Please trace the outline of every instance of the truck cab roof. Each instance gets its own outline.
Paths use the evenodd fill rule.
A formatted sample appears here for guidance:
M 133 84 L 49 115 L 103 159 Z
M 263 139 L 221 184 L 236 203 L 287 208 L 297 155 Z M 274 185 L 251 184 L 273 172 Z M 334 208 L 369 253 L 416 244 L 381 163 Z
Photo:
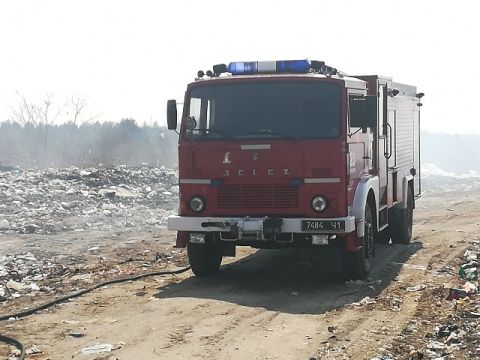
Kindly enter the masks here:
M 345 84 L 345 87 L 354 89 L 365 90 L 367 89 L 367 81 L 352 76 L 336 75 L 328 75 L 313 73 L 295 74 L 297 73 L 284 73 L 280 74 L 264 74 L 234 75 L 226 74 L 215 77 L 208 77 L 196 78 L 194 82 L 188 85 L 196 86 L 194 84 L 213 82 L 236 81 L 240 81 L 260 79 L 278 79 L 282 78 L 289 79 L 306 79 L 310 78 L 315 79 L 323 79 L 331 81 L 341 82 Z

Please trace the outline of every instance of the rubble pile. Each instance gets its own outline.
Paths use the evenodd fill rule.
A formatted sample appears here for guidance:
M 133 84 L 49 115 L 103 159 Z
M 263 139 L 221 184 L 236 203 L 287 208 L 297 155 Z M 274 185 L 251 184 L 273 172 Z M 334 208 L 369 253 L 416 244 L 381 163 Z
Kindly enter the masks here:
M 461 354 L 473 359 L 480 359 L 480 294 L 477 270 L 479 266 L 480 248 L 480 240 L 471 240 L 468 248 L 459 260 L 458 272 L 452 276 L 455 287 L 437 288 L 425 293 L 419 300 L 418 320 L 413 320 L 403 329 L 402 333 L 387 350 L 383 356 L 377 356 L 370 360 L 381 360 L 401 358 L 416 359 L 454 359 Z
M 163 229 L 168 215 L 174 212 L 177 207 L 178 198 L 177 171 L 170 169 L 153 167 L 144 164 L 137 167 L 118 166 L 107 168 L 94 168 L 82 169 L 74 167 L 64 169 L 24 170 L 13 169 L 8 171 L 0 171 L 0 234 L 34 234 L 50 234 L 68 231 L 81 231 L 89 229 L 99 229 L 113 227 L 124 227 L 153 226 Z
M 162 238 L 168 216 L 176 212 L 178 205 L 178 172 L 172 169 L 158 168 L 144 164 L 133 168 L 122 166 L 80 169 L 76 167 L 61 169 L 32 170 L 8 169 L 0 172 L 0 306 L 13 310 L 43 301 L 110 278 L 126 276 L 185 264 L 184 253 L 171 247 L 171 239 Z

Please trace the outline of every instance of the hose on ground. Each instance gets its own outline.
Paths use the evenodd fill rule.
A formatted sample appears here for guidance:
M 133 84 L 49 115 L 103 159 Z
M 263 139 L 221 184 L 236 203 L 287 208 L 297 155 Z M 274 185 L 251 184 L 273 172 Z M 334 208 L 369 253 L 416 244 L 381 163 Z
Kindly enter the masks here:
M 1 342 L 14 346 L 20 351 L 20 355 L 18 356 L 18 360 L 24 360 L 25 358 L 25 350 L 23 344 L 19 341 L 13 338 L 3 335 L 0 334 L 0 342 Z
M 124 282 L 128 281 L 132 281 L 151 276 L 166 275 L 174 275 L 182 273 L 187 271 L 191 268 L 189 266 L 175 270 L 165 271 L 159 271 L 151 272 L 130 276 L 113 279 L 104 281 L 96 284 L 88 288 L 77 291 L 60 297 L 35 307 L 18 312 L 17 313 L 0 316 L 0 321 L 7 320 L 11 318 L 21 318 L 32 314 L 39 311 L 73 298 L 83 295 L 92 291 L 98 288 L 112 284 Z
M 7 320 L 11 318 L 22 318 L 42 310 L 76 297 L 83 295 L 101 287 L 122 282 L 139 280 L 139 279 L 151 276 L 168 275 L 176 275 L 188 271 L 191 267 L 189 266 L 175 270 L 151 272 L 108 280 L 96 284 L 88 288 L 77 291 L 60 297 L 32 308 L 15 313 L 0 316 L 0 321 Z M 0 334 L 0 342 L 15 346 L 21 353 L 17 360 L 23 360 L 25 357 L 25 350 L 23 344 L 19 341 L 13 338 Z

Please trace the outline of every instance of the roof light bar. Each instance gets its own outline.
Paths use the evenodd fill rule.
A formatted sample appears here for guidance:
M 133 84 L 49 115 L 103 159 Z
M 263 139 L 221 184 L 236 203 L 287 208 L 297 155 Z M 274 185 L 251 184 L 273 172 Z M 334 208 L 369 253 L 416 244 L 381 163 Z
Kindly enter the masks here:
M 229 72 L 233 75 L 247 74 L 262 73 L 305 73 L 309 72 L 311 65 L 310 61 L 306 59 L 304 60 L 295 60 L 273 61 L 245 62 L 233 62 L 228 65 L 227 70 Z
M 328 76 L 336 75 L 343 77 L 343 73 L 332 67 L 326 65 L 325 62 L 305 59 L 303 60 L 262 61 L 242 62 L 232 62 L 227 66 L 224 64 L 218 64 L 213 66 L 213 71 L 209 70 L 205 72 L 201 71 L 198 72 L 198 80 L 202 79 L 205 75 L 209 77 L 217 77 L 225 73 L 229 73 L 233 75 L 265 74 L 284 73 L 297 73 L 301 74 L 308 73 L 322 74 Z

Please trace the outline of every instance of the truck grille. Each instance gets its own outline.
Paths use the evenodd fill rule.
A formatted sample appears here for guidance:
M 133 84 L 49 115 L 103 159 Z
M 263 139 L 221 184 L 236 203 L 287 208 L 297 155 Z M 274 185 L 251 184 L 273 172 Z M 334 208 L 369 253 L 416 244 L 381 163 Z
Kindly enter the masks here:
M 217 207 L 221 209 L 242 208 L 260 208 L 264 209 L 273 208 L 298 208 L 299 204 L 299 188 L 291 186 L 287 184 L 240 184 L 236 185 L 224 185 L 217 189 Z

